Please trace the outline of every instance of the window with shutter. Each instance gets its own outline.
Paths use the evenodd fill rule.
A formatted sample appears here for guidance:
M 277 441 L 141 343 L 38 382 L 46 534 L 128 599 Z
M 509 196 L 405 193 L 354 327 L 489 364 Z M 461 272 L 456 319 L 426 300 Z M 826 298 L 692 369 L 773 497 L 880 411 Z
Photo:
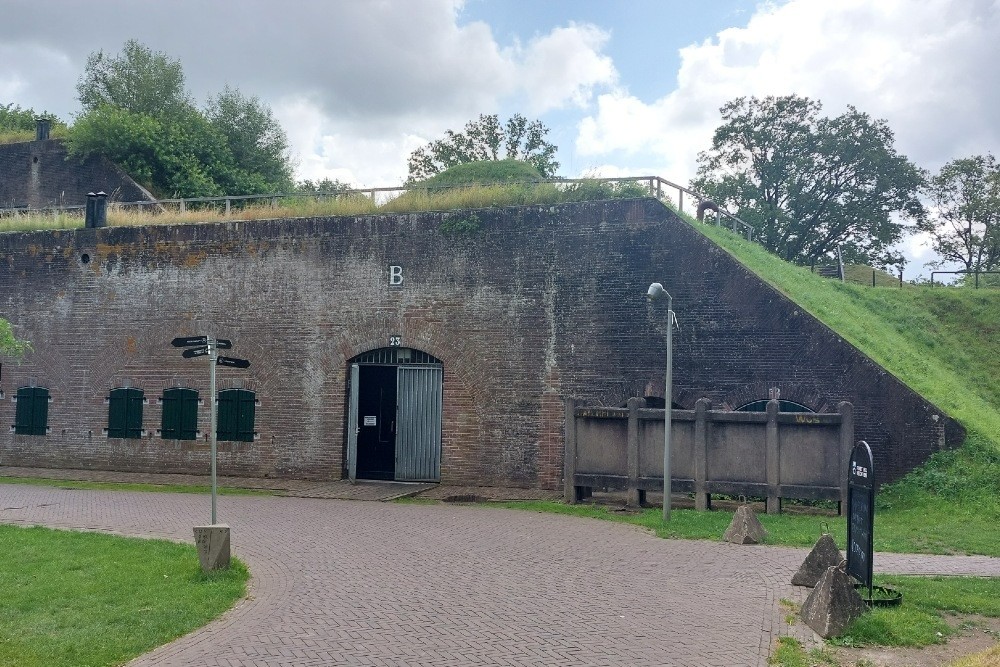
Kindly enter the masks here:
M 186 388 L 171 388 L 164 391 L 162 399 L 161 434 L 162 439 L 193 440 L 197 438 L 198 391 Z
M 47 388 L 35 387 L 22 387 L 17 390 L 15 418 L 15 433 L 23 435 L 46 435 L 49 397 L 49 392 Z
M 111 391 L 109 397 L 109 405 L 107 435 L 113 438 L 142 438 L 142 422 L 144 393 L 141 389 L 131 388 L 116 388 Z
M 253 442 L 254 438 L 255 406 L 255 393 L 249 390 L 237 389 L 231 389 L 218 392 L 218 421 L 217 438 L 221 440 Z

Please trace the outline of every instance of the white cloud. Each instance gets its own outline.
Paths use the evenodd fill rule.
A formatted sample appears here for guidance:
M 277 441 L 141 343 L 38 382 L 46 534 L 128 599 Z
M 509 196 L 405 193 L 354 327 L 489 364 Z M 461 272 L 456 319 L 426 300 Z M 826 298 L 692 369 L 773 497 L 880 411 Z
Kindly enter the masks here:
M 819 2 L 815 0 L 792 0 L 782 5 L 763 5 L 744 27 L 725 29 L 711 39 L 682 49 L 676 89 L 649 103 L 621 91 L 599 96 L 596 112 L 580 122 L 576 147 L 579 154 L 588 156 L 661 154 L 666 176 L 685 180 L 693 176 L 697 151 L 706 149 L 719 119 L 717 109 L 725 102 L 740 95 L 801 94 L 823 101 L 826 114 L 838 114 L 849 104 L 887 121 L 896 133 L 898 148 L 921 166 L 932 169 L 955 157 L 990 150 L 996 152 L 1000 138 L 1000 116 L 994 112 L 1000 99 L 1000 70 L 991 65 L 1000 59 L 1000 3 L 995 0 L 928 0 L 918 3 L 901 0 Z
M 602 53 L 609 35 L 592 25 L 571 23 L 542 32 L 526 44 L 499 45 L 489 26 L 481 22 L 458 23 L 464 0 L 361 0 L 350 2 L 299 0 L 279 7 L 269 0 L 243 0 L 239 3 L 176 0 L 166 3 L 96 0 L 88 4 L 38 0 L 7 0 L 0 34 L 0 99 L 67 116 L 77 110 L 75 86 L 90 52 L 118 53 L 126 39 L 133 38 L 182 62 L 191 93 L 200 102 L 229 84 L 270 104 L 289 134 L 302 179 L 339 175 L 353 182 L 378 185 L 398 183 L 406 176 L 406 157 L 414 148 L 484 113 L 496 113 L 512 100 L 537 113 L 587 103 L 594 91 L 615 81 L 616 74 L 611 59 Z
M 601 53 L 609 37 L 608 33 L 590 25 L 578 25 L 571 23 L 566 27 L 556 28 L 547 35 L 532 40 L 525 51 L 518 67 L 518 79 L 528 95 L 531 113 L 541 113 L 570 103 L 582 107 L 590 101 L 595 87 L 612 85 L 616 80 L 617 74 L 611 58 Z

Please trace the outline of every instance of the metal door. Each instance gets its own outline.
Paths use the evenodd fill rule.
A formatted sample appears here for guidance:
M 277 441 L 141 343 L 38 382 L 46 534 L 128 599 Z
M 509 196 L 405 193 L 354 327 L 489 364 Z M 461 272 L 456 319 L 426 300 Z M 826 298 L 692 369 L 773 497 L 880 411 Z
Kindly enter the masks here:
M 440 481 L 442 395 L 442 368 L 438 366 L 419 366 L 415 367 L 399 366 L 397 370 L 397 418 L 395 475 L 398 481 Z
M 359 364 L 352 364 L 350 368 L 350 399 L 348 407 L 347 445 L 348 476 L 351 483 L 356 482 L 357 468 L 358 410 L 359 382 Z

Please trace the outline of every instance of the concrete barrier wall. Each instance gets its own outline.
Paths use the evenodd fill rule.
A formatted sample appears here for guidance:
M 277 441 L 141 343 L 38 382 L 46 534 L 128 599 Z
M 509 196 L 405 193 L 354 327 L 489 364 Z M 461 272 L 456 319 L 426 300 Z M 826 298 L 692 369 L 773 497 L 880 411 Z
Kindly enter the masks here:
M 766 413 L 710 410 L 710 400 L 700 399 L 695 410 L 672 411 L 671 446 L 671 491 L 694 494 L 696 509 L 709 509 L 712 494 L 766 497 L 768 512 L 780 512 L 782 499 L 831 500 L 846 503 L 847 462 L 854 439 L 853 408 L 849 402 L 838 403 L 838 413 L 780 413 L 778 400 L 769 400 Z M 598 408 L 578 406 L 576 399 L 566 401 L 565 501 L 576 502 L 598 488 L 627 490 L 630 503 L 642 503 L 646 492 L 663 490 L 664 411 L 644 408 L 645 400 L 638 398 L 629 399 L 627 408 Z

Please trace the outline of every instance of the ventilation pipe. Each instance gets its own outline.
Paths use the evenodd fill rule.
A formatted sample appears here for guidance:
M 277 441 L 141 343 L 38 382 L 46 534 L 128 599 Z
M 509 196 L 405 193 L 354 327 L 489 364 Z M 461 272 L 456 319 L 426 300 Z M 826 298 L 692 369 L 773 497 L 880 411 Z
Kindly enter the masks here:
M 51 123 L 51 119 L 44 117 L 35 117 L 36 125 L 36 141 L 49 140 L 49 135 Z
M 87 199 L 85 219 L 85 228 L 101 228 L 107 226 L 107 218 L 106 214 L 107 204 L 107 195 L 102 191 L 95 194 L 92 192 L 87 194 Z

